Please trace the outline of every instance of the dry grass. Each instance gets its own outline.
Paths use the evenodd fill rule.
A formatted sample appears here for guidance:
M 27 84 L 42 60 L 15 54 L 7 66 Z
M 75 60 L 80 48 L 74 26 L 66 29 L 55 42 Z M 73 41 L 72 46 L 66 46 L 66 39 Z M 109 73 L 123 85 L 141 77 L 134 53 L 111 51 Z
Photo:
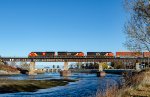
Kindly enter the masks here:
M 96 97 L 117 97 L 118 88 L 115 86 L 114 86 L 110 88 L 107 87 L 105 94 L 104 91 L 102 91 L 98 90 L 96 94 Z
M 150 69 L 144 71 L 143 72 L 137 73 L 133 75 L 129 75 L 131 76 L 127 75 L 125 77 L 125 82 L 123 87 L 121 88 L 123 89 L 119 89 L 115 86 L 110 88 L 108 86 L 105 93 L 105 91 L 102 91 L 98 90 L 96 94 L 96 97 L 150 97 Z M 93 97 L 95 97 L 94 95 Z
M 129 85 L 124 89 L 120 90 L 120 94 L 119 92 L 120 97 L 150 97 L 150 70 L 146 70 L 146 71 L 139 73 L 141 74 L 136 74 L 132 77 L 129 78 L 127 82 L 129 82 L 125 85 Z
M 17 68 L 10 66 L 6 64 L 1 64 L 0 62 L 0 70 L 3 70 L 9 72 L 20 72 Z

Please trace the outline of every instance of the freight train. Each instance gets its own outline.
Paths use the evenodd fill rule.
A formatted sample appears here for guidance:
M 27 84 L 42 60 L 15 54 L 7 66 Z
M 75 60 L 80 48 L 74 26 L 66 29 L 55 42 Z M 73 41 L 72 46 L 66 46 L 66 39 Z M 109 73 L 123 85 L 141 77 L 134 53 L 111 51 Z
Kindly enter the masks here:
M 115 56 L 114 53 L 110 52 L 87 52 L 86 55 L 82 52 L 32 52 L 30 53 L 29 53 L 28 57 L 31 58 L 44 58 L 57 57 L 55 56 L 60 57 L 88 57 L 86 58 L 95 57 L 110 58 L 115 58 L 113 57 L 120 58 L 141 58 L 145 57 L 146 58 L 150 58 L 150 52 L 116 52 Z

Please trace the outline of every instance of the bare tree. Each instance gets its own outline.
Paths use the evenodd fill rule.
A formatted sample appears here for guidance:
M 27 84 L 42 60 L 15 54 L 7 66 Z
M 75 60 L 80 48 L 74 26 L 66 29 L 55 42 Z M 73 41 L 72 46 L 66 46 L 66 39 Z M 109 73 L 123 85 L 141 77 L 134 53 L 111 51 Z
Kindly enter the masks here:
M 146 50 L 150 52 L 150 0 L 124 0 L 125 2 L 125 7 L 129 13 L 130 17 L 129 21 L 125 24 L 125 29 L 124 31 L 127 37 L 125 44 L 125 45 L 129 50 L 140 51 L 144 51 Z

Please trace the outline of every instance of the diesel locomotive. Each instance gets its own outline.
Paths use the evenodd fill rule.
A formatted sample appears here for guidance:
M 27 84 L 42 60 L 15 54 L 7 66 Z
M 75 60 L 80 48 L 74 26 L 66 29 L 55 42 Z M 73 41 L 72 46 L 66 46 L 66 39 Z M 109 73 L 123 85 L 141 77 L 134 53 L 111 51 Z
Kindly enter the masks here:
M 93 56 L 98 57 L 114 57 L 114 54 L 111 52 L 87 52 L 87 57 L 92 57 L 90 56 L 95 57 Z
M 32 57 L 36 58 L 49 57 L 54 57 L 55 56 L 55 52 L 32 52 L 30 53 L 29 53 L 28 57 L 30 58 L 34 58 Z

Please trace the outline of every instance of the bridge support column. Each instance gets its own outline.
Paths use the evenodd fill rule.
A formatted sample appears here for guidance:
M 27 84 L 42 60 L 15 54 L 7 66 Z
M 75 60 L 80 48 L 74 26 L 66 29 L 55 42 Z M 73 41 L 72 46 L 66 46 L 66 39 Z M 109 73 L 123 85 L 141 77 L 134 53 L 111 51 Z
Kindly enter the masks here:
M 80 69 L 81 69 L 82 62 L 78 62 L 78 64 L 77 68 Z
M 64 70 L 60 71 L 60 76 L 65 76 L 63 77 L 67 76 L 70 76 L 71 75 L 71 71 L 68 70 L 68 62 L 64 62 Z
M 102 64 L 104 63 L 102 62 L 100 63 L 99 64 L 99 71 L 97 73 L 97 77 L 102 77 L 106 75 L 106 74 L 103 70 Z
M 36 75 L 35 70 L 35 62 L 30 62 L 29 66 L 29 70 L 28 75 Z
M 136 63 L 136 65 L 135 69 L 138 71 L 142 70 L 140 68 L 140 63 Z

